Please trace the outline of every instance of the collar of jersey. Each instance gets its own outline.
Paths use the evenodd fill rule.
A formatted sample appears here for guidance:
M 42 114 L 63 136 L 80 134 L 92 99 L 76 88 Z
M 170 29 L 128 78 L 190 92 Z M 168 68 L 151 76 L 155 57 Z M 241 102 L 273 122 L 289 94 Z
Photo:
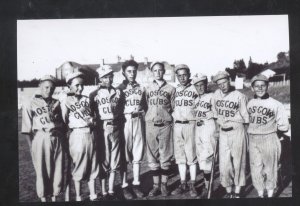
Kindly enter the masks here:
M 190 82 L 186 83 L 188 84 L 184 86 L 180 84 L 178 86 L 184 89 L 185 89 L 191 86 L 192 84 L 191 85 L 191 80 L 188 81 Z
M 160 84 L 156 81 L 158 80 L 153 80 L 153 82 L 157 84 L 160 88 L 164 86 L 166 84 L 166 80 L 165 82 L 164 78 L 162 82 L 164 83 Z
M 267 93 L 260 98 L 262 99 L 268 99 L 269 98 L 269 94 Z M 256 94 L 254 95 L 254 99 L 257 99 L 258 98 Z
M 128 80 L 124 80 L 123 83 L 126 85 L 132 85 L 130 86 L 135 87 L 139 86 L 139 82 L 138 84 L 135 80 L 133 83 L 129 83 L 129 81 Z

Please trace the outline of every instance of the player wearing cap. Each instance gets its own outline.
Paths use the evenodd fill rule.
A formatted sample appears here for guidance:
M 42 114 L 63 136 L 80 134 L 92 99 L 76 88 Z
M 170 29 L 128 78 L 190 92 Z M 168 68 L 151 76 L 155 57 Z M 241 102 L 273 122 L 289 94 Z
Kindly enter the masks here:
M 172 105 L 174 102 L 175 92 L 175 88 L 166 82 L 163 77 L 165 73 L 165 66 L 164 62 L 158 61 L 154 61 L 150 67 L 155 80 L 146 87 L 146 96 L 148 108 L 145 118 L 146 124 L 146 129 L 147 133 L 146 136 L 147 154 L 148 164 L 151 170 L 153 177 L 153 187 L 148 196 L 155 196 L 161 193 L 163 197 L 169 195 L 169 191 L 167 187 L 168 176 L 170 175 L 171 171 L 170 172 L 171 161 L 173 157 L 173 140 L 171 135 L 173 118 L 172 117 Z
M 200 170 L 202 170 L 204 174 L 205 188 L 202 193 L 203 198 L 206 195 L 211 174 L 212 162 L 213 157 L 214 153 L 214 148 L 216 143 L 215 138 L 216 126 L 214 118 L 213 120 L 212 103 L 212 99 L 213 93 L 209 92 L 207 86 L 208 81 L 206 76 L 202 74 L 197 74 L 192 78 L 192 83 L 198 91 L 199 96 L 196 102 L 196 123 L 195 134 L 196 152 Z
M 250 115 L 250 122 L 248 130 L 249 136 L 249 145 L 250 165 L 252 180 L 254 186 L 258 192 L 258 197 L 263 197 L 265 188 L 267 189 L 268 197 L 272 197 L 277 183 L 277 173 L 279 160 L 281 152 L 281 146 L 280 141 L 277 135 L 277 132 L 287 132 L 289 128 L 289 122 L 283 105 L 278 101 L 269 96 L 268 91 L 268 78 L 263 75 L 256 75 L 251 81 L 251 90 L 255 93 L 254 98 L 248 103 L 247 108 Z
M 216 118 L 220 129 L 219 146 L 219 158 L 220 162 L 219 164 L 221 185 L 226 188 L 226 194 L 225 198 L 240 198 L 240 188 L 245 185 L 245 176 L 246 154 L 246 137 L 245 124 L 249 124 L 249 115 L 247 111 L 247 97 L 232 87 L 230 85 L 229 73 L 222 71 L 216 74 L 213 78 L 213 80 L 217 85 L 219 89 L 216 90 L 213 97 L 213 106 L 214 118 Z M 235 192 L 232 191 L 235 186 Z
M 70 130 L 69 139 L 69 145 L 70 155 L 74 164 L 74 168 L 72 172 L 72 177 L 74 181 L 76 196 L 76 201 L 82 201 L 81 192 L 81 185 L 82 181 L 88 181 L 88 185 L 90 193 L 90 200 L 97 200 L 97 195 L 95 191 L 95 180 L 98 175 L 99 169 L 96 158 L 95 142 L 93 133 L 93 129 L 94 121 L 91 115 L 91 111 L 89 97 L 82 95 L 84 79 L 83 73 L 79 72 L 69 74 L 66 78 L 66 81 L 70 90 L 66 98 L 62 103 L 62 110 L 63 118 L 66 124 L 68 124 Z
M 59 195 L 62 190 L 63 180 L 63 161 L 62 142 L 64 127 L 61 114 L 60 104 L 58 100 L 52 98 L 55 87 L 55 81 L 54 77 L 47 75 L 42 78 L 39 83 L 40 93 L 35 95 L 35 96 L 23 105 L 22 114 L 22 128 L 21 132 L 26 135 L 26 138 L 29 144 L 36 175 L 36 186 L 37 194 L 41 201 L 45 202 L 47 196 L 52 196 L 52 201 L 56 201 L 56 196 Z
M 99 75 L 100 83 L 99 82 L 100 88 L 90 94 L 92 113 L 95 112 L 98 121 L 100 119 L 100 135 L 97 137 L 99 141 L 98 149 L 99 153 L 100 160 L 104 173 L 100 172 L 100 176 L 102 184 L 102 193 L 105 199 L 115 199 L 114 188 L 115 175 L 116 171 L 120 166 L 120 148 L 121 128 L 123 112 L 122 106 L 120 100 L 122 94 L 120 90 L 116 89 L 112 86 L 113 78 L 113 70 L 109 65 L 105 65 L 100 67 L 97 71 Z M 109 173 L 108 190 L 108 194 L 106 191 L 106 177 Z
M 177 78 L 180 83 L 176 89 L 175 96 L 174 111 L 172 115 L 175 123 L 174 128 L 174 133 L 173 137 L 174 143 L 174 151 L 176 162 L 178 166 L 181 182 L 178 188 L 172 191 L 172 195 L 183 194 L 186 190 L 186 176 L 187 164 L 189 167 L 190 175 L 189 192 L 190 196 L 194 197 L 198 196 L 194 185 L 196 177 L 196 166 L 197 160 L 196 156 L 195 139 L 195 105 L 198 93 L 195 87 L 191 84 L 190 75 L 190 70 L 188 66 L 183 64 L 175 66 L 175 71 Z
M 144 126 L 143 122 L 144 114 L 147 104 L 145 98 L 145 89 L 141 85 L 136 82 L 137 71 L 138 67 L 138 63 L 133 60 L 128 60 L 130 61 L 125 61 L 122 65 L 122 69 L 125 79 L 118 87 L 118 89 L 122 90 L 124 94 L 124 98 L 122 100 L 124 104 L 124 114 L 125 118 L 124 133 L 124 140 L 125 138 L 124 148 L 125 156 L 126 160 L 122 166 L 122 185 L 124 197 L 127 199 L 132 199 L 133 197 L 128 189 L 127 176 L 127 163 L 132 162 L 133 168 L 133 188 L 132 186 L 133 191 L 138 198 L 144 197 L 144 195 L 140 188 L 140 164 L 143 157 L 144 140 L 143 135 Z

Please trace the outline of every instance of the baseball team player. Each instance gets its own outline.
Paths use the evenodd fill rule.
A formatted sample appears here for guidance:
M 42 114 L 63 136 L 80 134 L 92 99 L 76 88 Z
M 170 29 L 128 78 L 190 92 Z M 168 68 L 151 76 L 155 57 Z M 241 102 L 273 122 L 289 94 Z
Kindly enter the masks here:
M 189 167 L 190 174 L 189 193 L 191 197 L 196 197 L 197 193 L 194 185 L 196 177 L 196 166 L 197 160 L 196 156 L 195 139 L 195 102 L 198 96 L 198 93 L 195 87 L 191 84 L 190 75 L 190 70 L 188 66 L 183 64 L 175 66 L 175 71 L 178 80 L 180 84 L 176 89 L 175 95 L 174 106 L 174 111 L 172 115 L 175 123 L 174 126 L 174 132 L 173 136 L 174 144 L 174 151 L 176 163 L 178 166 L 181 182 L 178 188 L 172 191 L 172 195 L 183 194 L 186 190 L 186 176 L 187 164 Z
M 165 73 L 165 66 L 164 62 L 158 61 L 154 61 L 150 67 L 154 77 L 154 81 L 149 84 L 146 88 L 146 96 L 148 107 L 145 117 L 146 125 L 146 136 L 147 154 L 148 164 L 151 170 L 153 178 L 153 187 L 148 196 L 156 196 L 161 193 L 163 197 L 169 195 L 169 191 L 167 187 L 168 176 L 170 175 L 171 171 L 170 172 L 171 161 L 173 157 L 173 144 L 172 131 L 173 127 L 172 109 L 172 105 L 174 102 L 175 92 L 175 88 L 166 82 L 163 77 Z
M 258 197 L 264 197 L 264 191 L 266 188 L 268 197 L 272 197 L 277 184 L 277 179 L 278 165 L 281 152 L 281 144 L 277 134 L 278 131 L 283 133 L 288 131 L 289 127 L 289 122 L 283 105 L 278 101 L 269 96 L 268 91 L 268 78 L 263 75 L 256 75 L 251 81 L 251 90 L 255 93 L 254 98 L 248 103 L 247 107 L 250 117 L 250 121 L 248 130 L 249 138 L 249 145 L 250 165 L 252 181 L 254 186 L 258 193 Z
M 197 91 L 199 96 L 196 102 L 196 123 L 195 134 L 196 152 L 200 170 L 203 171 L 204 175 L 205 188 L 202 193 L 203 198 L 208 190 L 209 182 L 211 174 L 212 163 L 214 152 L 215 145 L 216 143 L 215 138 L 216 126 L 212 109 L 212 101 L 213 93 L 208 91 L 207 85 L 208 81 L 206 76 L 202 74 L 197 74 L 193 77 L 192 81 Z
M 118 87 L 118 89 L 122 90 L 124 94 L 123 103 L 124 101 L 124 114 L 125 118 L 124 131 L 124 138 L 125 142 L 124 149 L 126 161 L 126 165 L 122 169 L 122 185 L 124 197 L 127 199 L 131 199 L 134 197 L 131 193 L 128 188 L 127 177 L 127 163 L 131 162 L 133 166 L 133 177 L 132 188 L 135 195 L 139 198 L 143 197 L 144 195 L 140 188 L 140 164 L 143 157 L 144 142 L 143 133 L 144 127 L 143 129 L 144 113 L 147 105 L 145 98 L 145 89 L 141 85 L 136 82 L 137 71 L 138 67 L 138 63 L 133 60 L 128 60 L 130 61 L 125 61 L 122 65 L 122 69 L 125 79 Z
M 230 86 L 229 73 L 222 71 L 216 74 L 213 78 L 213 80 L 217 85 L 219 89 L 216 90 L 213 97 L 213 112 L 219 126 L 219 157 L 220 181 L 222 186 L 226 188 L 226 194 L 225 198 L 240 198 L 240 188 L 245 185 L 246 148 L 246 137 L 245 124 L 249 124 L 249 115 L 247 109 L 247 100 L 246 96 Z M 232 191 L 235 186 L 235 192 Z
M 120 166 L 120 156 L 121 126 L 122 122 L 120 120 L 122 119 L 123 113 L 121 102 L 121 92 L 119 89 L 115 89 L 112 85 L 113 79 L 113 72 L 112 68 L 108 65 L 104 65 L 97 70 L 99 75 L 100 83 L 100 88 L 90 94 L 92 111 L 95 111 L 97 117 L 96 119 L 101 121 L 100 128 L 101 126 L 100 135 L 96 136 L 101 139 L 98 149 L 102 153 L 98 156 L 102 159 L 100 160 L 104 174 L 100 172 L 100 176 L 102 185 L 102 194 L 105 199 L 115 199 L 114 187 L 115 175 L 116 171 Z M 108 194 L 106 188 L 106 177 L 109 173 L 108 186 Z
M 75 72 L 70 74 L 66 76 L 66 81 L 70 90 L 66 98 L 62 103 L 62 115 L 65 122 L 68 126 L 70 130 L 69 139 L 69 145 L 70 155 L 74 164 L 74 168 L 72 172 L 72 177 L 74 181 L 76 196 L 76 201 L 82 201 L 81 192 L 81 183 L 86 180 L 88 181 L 88 186 L 90 193 L 90 200 L 97 200 L 97 195 L 95 191 L 95 179 L 97 178 L 99 170 L 99 166 L 97 162 L 96 157 L 95 141 L 94 137 L 93 130 L 94 121 L 91 115 L 90 101 L 89 97 L 82 95 L 84 78 L 84 74 L 80 72 Z
M 36 95 L 23 105 L 22 116 L 22 128 L 21 132 L 26 135 L 26 138 L 29 144 L 36 176 L 36 188 L 38 197 L 40 198 L 42 202 L 46 202 L 46 197 L 51 196 L 52 202 L 56 201 L 56 196 L 61 193 L 63 184 L 63 163 L 62 140 L 64 137 L 64 124 L 62 120 L 60 105 L 59 101 L 52 98 L 55 87 L 55 78 L 49 75 L 45 75 L 40 81 L 39 87 L 40 93 Z

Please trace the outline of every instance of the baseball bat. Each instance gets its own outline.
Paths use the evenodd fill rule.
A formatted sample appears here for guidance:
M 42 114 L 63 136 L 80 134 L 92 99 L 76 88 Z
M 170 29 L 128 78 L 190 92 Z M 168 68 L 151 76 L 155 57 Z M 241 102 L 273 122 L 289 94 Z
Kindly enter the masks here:
M 216 143 L 214 149 L 213 161 L 212 162 L 211 173 L 208 189 L 207 198 L 209 199 L 211 198 L 212 186 L 214 175 L 214 170 L 215 172 L 214 166 L 215 168 L 215 163 L 217 155 L 217 150 L 218 140 L 216 140 Z

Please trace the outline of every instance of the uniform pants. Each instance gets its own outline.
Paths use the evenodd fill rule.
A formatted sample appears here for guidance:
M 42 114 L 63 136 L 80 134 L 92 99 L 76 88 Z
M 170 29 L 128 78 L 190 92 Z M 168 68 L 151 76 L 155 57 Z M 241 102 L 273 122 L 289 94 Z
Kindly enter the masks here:
M 196 152 L 200 169 L 203 170 L 210 171 L 212 166 L 212 162 L 214 153 L 214 148 L 216 143 L 215 138 L 216 127 L 215 123 L 213 119 L 209 119 L 211 120 L 204 120 L 204 123 L 200 126 L 197 125 L 195 129 L 195 134 Z
M 37 131 L 33 139 L 32 144 L 32 157 L 35 170 L 36 174 L 36 188 L 38 197 L 40 198 L 48 196 L 56 196 L 62 191 L 63 181 L 63 155 L 61 141 L 62 136 L 55 136 L 48 132 L 41 131 Z
M 125 150 L 125 152 L 126 162 L 131 162 L 135 164 L 140 163 L 143 157 L 144 144 L 143 131 L 143 119 L 144 118 L 140 117 L 131 118 L 130 115 L 125 115 L 126 119 L 126 121 L 124 127 Z
M 246 155 L 246 136 L 244 126 L 242 123 L 233 123 L 233 129 L 230 131 L 222 131 L 220 128 L 219 151 L 219 155 L 220 163 L 219 167 L 220 171 L 220 182 L 223 187 L 228 187 L 233 185 L 238 186 L 245 186 L 245 177 Z
M 73 129 L 71 133 L 70 132 L 69 143 L 70 155 L 74 164 L 74 169 L 72 172 L 73 181 L 91 180 L 95 179 L 98 175 L 99 171 L 99 166 L 97 162 L 96 157 L 95 142 L 93 133 L 91 132 L 90 128 L 75 128 L 77 129 Z
M 174 152 L 177 165 L 178 164 L 186 164 L 191 165 L 196 164 L 197 160 L 196 156 L 195 139 L 194 133 L 195 127 L 195 121 L 190 121 L 189 123 L 185 124 L 175 123 L 174 128 L 174 136 L 173 134 L 174 142 Z
M 120 166 L 120 127 L 116 125 L 107 125 L 107 120 L 103 122 L 104 143 L 102 149 L 103 150 L 102 165 L 103 168 L 105 173 L 110 172 L 115 172 Z
M 254 186 L 257 190 L 263 190 L 265 189 L 270 190 L 275 189 L 277 184 L 277 180 L 278 164 L 281 152 L 281 144 L 278 138 L 276 133 L 270 133 L 272 134 L 261 135 L 257 135 L 249 134 L 249 143 L 250 165 L 252 181 Z
M 173 139 L 171 135 L 172 128 L 172 124 L 168 123 L 167 122 L 164 126 L 158 127 L 160 126 L 154 126 L 154 122 L 146 122 L 146 127 L 147 135 L 146 133 L 147 154 L 148 164 L 151 170 L 157 170 L 162 169 L 167 170 L 170 168 L 171 162 L 173 155 Z

